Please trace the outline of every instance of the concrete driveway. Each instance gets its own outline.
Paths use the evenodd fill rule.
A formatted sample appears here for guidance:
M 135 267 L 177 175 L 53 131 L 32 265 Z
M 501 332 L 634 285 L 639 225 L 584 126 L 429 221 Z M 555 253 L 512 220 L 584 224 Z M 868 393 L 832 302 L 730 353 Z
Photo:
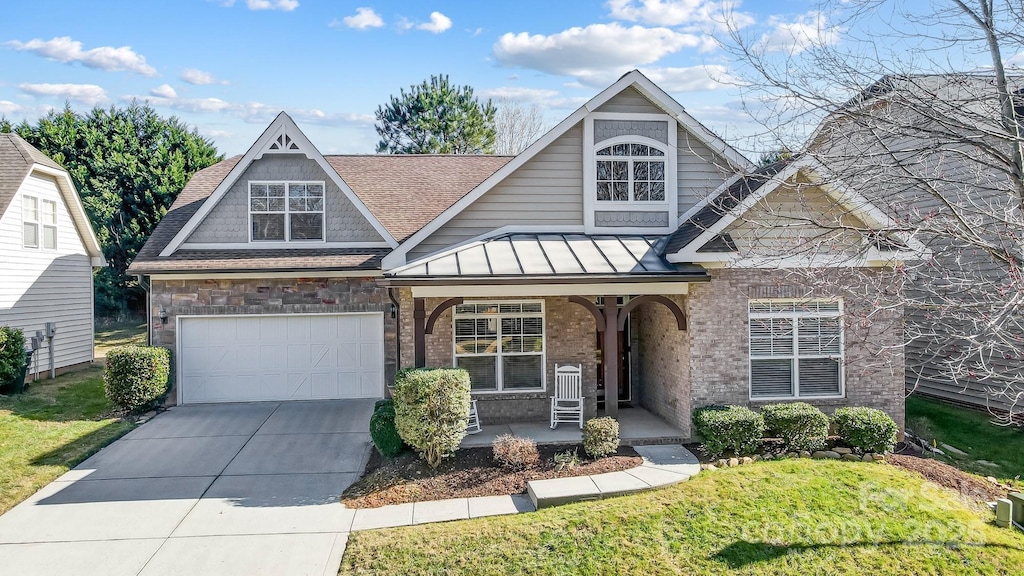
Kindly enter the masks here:
M 373 400 L 228 404 L 177 407 L 150 420 L 0 517 L 0 572 L 23 575 L 67 573 L 107 575 L 232 574 L 314 575 L 336 574 L 354 513 L 338 503 L 339 494 L 360 476 L 370 449 L 368 426 Z

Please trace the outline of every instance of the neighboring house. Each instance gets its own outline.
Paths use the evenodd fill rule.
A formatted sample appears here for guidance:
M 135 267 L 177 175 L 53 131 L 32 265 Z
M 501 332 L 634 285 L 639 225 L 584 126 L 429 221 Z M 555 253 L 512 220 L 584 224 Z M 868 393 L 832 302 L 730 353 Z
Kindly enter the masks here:
M 886 218 L 862 198 L 834 187 L 810 187 L 809 201 L 793 202 L 791 183 L 812 180 L 820 167 L 805 159 L 759 169 L 699 123 L 651 81 L 634 70 L 603 91 L 518 156 L 322 156 L 283 112 L 243 156 L 229 159 L 195 174 L 130 268 L 149 287 L 152 342 L 175 350 L 179 403 L 363 397 L 380 397 L 398 367 L 457 365 L 469 370 L 482 421 L 546 420 L 555 364 L 582 364 L 587 418 L 633 404 L 657 413 L 689 435 L 692 408 L 715 403 L 754 405 L 800 398 L 827 409 L 845 405 L 874 405 L 903 423 L 903 373 L 864 361 L 879 347 L 901 346 L 901 312 L 882 330 L 853 322 L 873 303 L 806 286 L 757 255 L 758 235 L 738 217 L 753 206 L 780 205 L 811 218 L 839 203 L 870 227 Z M 901 255 L 888 250 L 852 256 L 839 243 L 832 258 L 788 259 L 786 265 L 839 271 L 853 265 L 884 273 Z
M 94 357 L 93 286 L 93 269 L 105 265 L 100 247 L 72 180 L 63 168 L 17 135 L 0 133 L 0 279 L 0 324 L 23 329 L 27 342 L 39 331 L 45 331 L 47 323 L 56 323 L 56 331 L 53 341 L 53 367 L 59 371 L 92 362 Z M 44 372 L 50 367 L 49 348 L 45 342 L 32 361 Z

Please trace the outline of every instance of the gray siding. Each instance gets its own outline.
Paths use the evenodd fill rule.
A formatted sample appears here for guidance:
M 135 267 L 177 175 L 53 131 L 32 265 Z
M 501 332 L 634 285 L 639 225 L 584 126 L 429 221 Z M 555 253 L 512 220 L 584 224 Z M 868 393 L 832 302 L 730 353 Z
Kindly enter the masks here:
M 649 101 L 649 100 L 633 87 L 629 87 L 610 99 L 594 111 L 599 112 L 622 113 L 641 113 L 664 114 L 666 112 Z
M 640 121 L 618 120 L 594 120 L 594 144 L 619 136 L 634 135 L 643 136 L 664 143 L 668 144 L 668 121 Z
M 507 225 L 550 225 L 579 226 L 583 224 L 583 194 L 582 125 L 577 124 L 500 183 L 413 249 L 407 257 L 411 260 Z
M 726 180 L 731 172 L 724 157 L 714 152 L 680 125 L 677 131 L 677 166 L 678 212 L 680 216 L 697 203 L 709 195 Z
M 327 242 L 380 242 L 385 241 L 316 162 L 301 155 L 278 155 L 268 154 L 253 162 L 242 174 L 186 242 L 199 243 L 243 243 L 249 241 L 248 220 L 248 181 L 325 181 L 325 234 Z
M 657 228 L 667 226 L 669 216 L 668 212 L 623 211 L 600 211 L 595 211 L 595 225 L 609 227 L 648 227 Z

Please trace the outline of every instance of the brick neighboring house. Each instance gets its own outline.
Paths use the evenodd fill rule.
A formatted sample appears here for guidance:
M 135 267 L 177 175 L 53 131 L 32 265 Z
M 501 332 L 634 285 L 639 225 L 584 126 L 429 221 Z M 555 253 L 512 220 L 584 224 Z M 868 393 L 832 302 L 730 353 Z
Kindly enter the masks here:
M 821 167 L 802 157 L 759 169 L 700 124 L 651 81 L 635 70 L 607 88 L 518 156 L 322 156 L 283 112 L 245 154 L 195 174 L 131 267 L 149 289 L 152 342 L 175 350 L 178 402 L 199 402 L 380 397 L 399 366 L 460 366 L 468 368 L 483 421 L 547 420 L 555 364 L 583 364 L 586 418 L 634 404 L 654 412 L 689 435 L 692 409 L 711 403 L 757 404 L 798 398 L 829 409 L 846 404 L 875 406 L 903 422 L 903 365 L 885 367 L 871 361 L 880 349 L 901 349 L 901 313 L 894 311 L 890 322 L 867 325 L 851 321 L 873 303 L 848 285 L 842 293 L 799 281 L 791 269 L 821 268 L 827 275 L 854 266 L 884 274 L 913 251 L 906 244 L 845 237 L 829 244 L 833 253 L 808 259 L 785 255 L 787 243 L 811 224 L 773 223 L 769 241 L 743 215 L 761 210 L 807 222 L 840 206 L 866 230 L 885 224 L 885 216 L 860 196 L 815 182 Z

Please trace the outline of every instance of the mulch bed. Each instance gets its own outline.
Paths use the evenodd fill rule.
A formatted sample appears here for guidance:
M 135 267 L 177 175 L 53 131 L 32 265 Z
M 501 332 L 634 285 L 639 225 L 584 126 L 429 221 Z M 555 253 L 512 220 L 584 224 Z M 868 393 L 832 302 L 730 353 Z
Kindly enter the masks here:
M 520 471 L 509 471 L 496 466 L 491 447 L 459 449 L 453 457 L 444 460 L 437 470 L 430 469 L 414 453 L 406 452 L 394 458 L 384 458 L 374 449 L 367 464 L 363 477 L 345 491 L 340 501 L 349 508 L 373 508 L 392 504 L 466 497 L 521 494 L 526 492 L 528 481 L 535 480 L 588 475 L 625 470 L 641 465 L 643 460 L 632 447 L 620 447 L 616 454 L 594 461 L 588 460 L 581 446 L 562 446 L 538 446 L 541 462 L 535 467 Z M 553 459 L 555 454 L 576 448 L 581 460 L 580 465 L 556 471 Z
M 887 455 L 887 461 L 896 466 L 920 474 L 928 480 L 941 486 L 954 490 L 969 500 L 988 502 L 1006 497 L 1008 488 L 931 458 L 926 458 L 909 451 L 903 453 Z

